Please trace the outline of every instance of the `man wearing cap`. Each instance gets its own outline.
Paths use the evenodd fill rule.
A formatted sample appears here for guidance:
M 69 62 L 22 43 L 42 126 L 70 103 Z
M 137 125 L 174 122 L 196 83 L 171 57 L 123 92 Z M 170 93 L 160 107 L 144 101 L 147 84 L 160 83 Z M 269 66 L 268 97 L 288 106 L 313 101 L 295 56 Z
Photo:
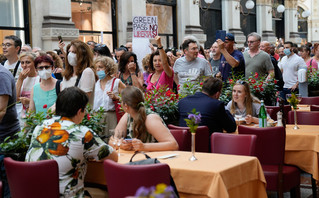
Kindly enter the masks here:
M 224 42 L 220 39 L 217 40 L 218 45 L 221 53 L 222 54 L 221 58 L 221 62 L 219 68 L 220 74 L 222 77 L 222 81 L 227 81 L 230 76 L 234 74 L 235 75 L 243 75 L 245 72 L 245 61 L 242 52 L 239 51 L 234 49 L 235 40 L 234 36 L 230 33 L 227 33 Z
M 255 73 L 259 73 L 258 78 L 268 75 L 267 78 L 273 78 L 274 76 L 274 67 L 271 61 L 269 54 L 268 54 L 260 49 L 261 36 L 255 32 L 251 33 L 247 36 L 247 41 L 249 49 L 248 51 L 244 52 L 244 57 L 246 66 L 245 69 L 245 77 L 247 80 L 250 76 L 254 76 Z

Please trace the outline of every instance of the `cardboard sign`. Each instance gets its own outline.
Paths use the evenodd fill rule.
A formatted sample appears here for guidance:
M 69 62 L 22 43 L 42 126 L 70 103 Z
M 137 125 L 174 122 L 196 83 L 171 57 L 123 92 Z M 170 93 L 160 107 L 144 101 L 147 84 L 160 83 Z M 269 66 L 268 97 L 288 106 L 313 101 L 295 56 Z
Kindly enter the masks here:
M 158 34 L 158 23 L 157 16 L 137 16 L 133 17 L 133 37 L 136 38 L 155 38 Z

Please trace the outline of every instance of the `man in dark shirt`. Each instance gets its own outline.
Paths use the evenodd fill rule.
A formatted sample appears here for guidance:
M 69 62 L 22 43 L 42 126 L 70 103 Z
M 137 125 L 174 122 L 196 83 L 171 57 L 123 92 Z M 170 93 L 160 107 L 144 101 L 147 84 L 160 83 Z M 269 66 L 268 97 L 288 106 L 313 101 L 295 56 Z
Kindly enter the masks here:
M 236 123 L 229 111 L 225 110 L 224 103 L 218 99 L 221 94 L 222 85 L 222 81 L 217 78 L 210 77 L 205 81 L 203 85 L 202 92 L 198 92 L 191 96 L 188 96 L 180 100 L 178 104 L 178 107 L 180 115 L 180 120 L 179 122 L 180 126 L 186 126 L 186 123 L 184 119 L 188 117 L 188 113 L 189 113 L 195 108 L 197 112 L 201 112 L 201 122 L 199 125 L 203 126 L 207 126 L 209 128 L 210 134 L 214 132 L 223 132 L 224 129 L 228 132 L 234 132 L 236 129 Z
M 220 67 L 219 65 L 219 70 L 221 73 L 217 76 L 221 75 L 223 81 L 227 81 L 230 76 L 231 78 L 231 75 L 244 75 L 245 73 L 245 61 L 242 52 L 239 51 L 234 49 L 235 40 L 234 36 L 230 33 L 227 33 L 225 38 L 225 42 L 219 39 L 217 41 L 221 54 L 222 52 Z

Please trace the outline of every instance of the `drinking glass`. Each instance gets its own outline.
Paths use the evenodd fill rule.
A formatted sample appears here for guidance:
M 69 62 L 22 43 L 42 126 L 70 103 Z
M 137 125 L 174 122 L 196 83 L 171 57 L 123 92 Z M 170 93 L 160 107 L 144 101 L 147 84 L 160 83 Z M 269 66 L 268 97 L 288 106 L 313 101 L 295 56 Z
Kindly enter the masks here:
M 118 156 L 122 155 L 120 153 L 120 147 L 124 139 L 125 133 L 123 132 L 118 131 L 115 135 L 115 137 L 117 140 L 116 144 L 117 148 Z
M 235 113 L 235 120 L 238 126 L 239 124 L 240 126 L 240 121 L 241 121 L 243 117 L 242 113 L 241 113 L 237 111 Z

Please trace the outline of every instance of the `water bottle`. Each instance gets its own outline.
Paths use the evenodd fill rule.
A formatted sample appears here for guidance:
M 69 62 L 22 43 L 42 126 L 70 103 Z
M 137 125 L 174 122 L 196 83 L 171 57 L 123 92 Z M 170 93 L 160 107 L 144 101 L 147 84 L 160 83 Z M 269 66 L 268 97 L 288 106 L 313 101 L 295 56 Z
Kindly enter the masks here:
M 258 118 L 259 118 L 259 128 L 267 127 L 267 114 L 266 109 L 264 103 L 263 99 L 262 101 L 261 99 L 261 105 Z

